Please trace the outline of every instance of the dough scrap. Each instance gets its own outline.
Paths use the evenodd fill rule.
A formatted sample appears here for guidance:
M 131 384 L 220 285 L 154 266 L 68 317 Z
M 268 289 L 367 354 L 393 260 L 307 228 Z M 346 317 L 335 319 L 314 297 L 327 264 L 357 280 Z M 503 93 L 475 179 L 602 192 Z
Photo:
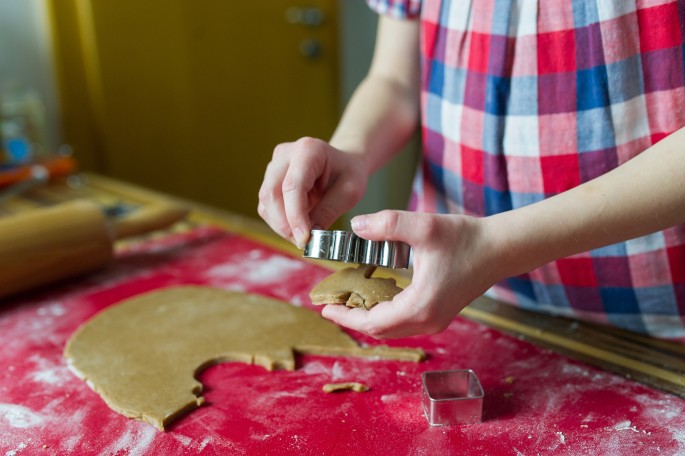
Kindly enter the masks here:
M 344 382 L 342 383 L 333 383 L 325 384 L 322 388 L 325 393 L 330 393 L 342 391 L 367 392 L 370 388 L 366 385 L 358 382 Z
M 371 357 L 418 362 L 425 356 L 422 350 L 382 346 L 362 348 L 336 325 L 322 318 L 316 312 L 265 297 L 199 286 L 182 286 L 151 292 L 131 298 L 104 310 L 82 325 L 68 341 L 64 354 L 72 370 L 103 398 L 109 407 L 125 416 L 142 420 L 162 430 L 173 420 L 203 404 L 202 384 L 194 378 L 202 370 L 217 363 L 235 361 L 261 365 L 268 370 L 279 368 L 295 370 L 294 352 L 314 355 Z
M 314 305 L 331 304 L 342 304 L 354 308 L 360 307 L 368 310 L 380 302 L 389 301 L 402 290 L 392 278 L 374 278 L 370 276 L 377 270 L 375 266 L 360 265 L 356 268 L 349 268 L 338 271 L 325 278 L 310 291 L 310 299 Z

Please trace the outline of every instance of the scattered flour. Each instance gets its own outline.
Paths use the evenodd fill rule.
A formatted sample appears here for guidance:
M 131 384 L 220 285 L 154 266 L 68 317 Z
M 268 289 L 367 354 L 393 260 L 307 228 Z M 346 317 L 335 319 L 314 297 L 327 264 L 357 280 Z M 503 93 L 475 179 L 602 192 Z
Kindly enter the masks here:
M 183 435 L 177 434 L 173 434 L 174 438 L 181 443 L 184 447 L 188 447 L 193 443 L 193 439 L 190 437 Z
M 332 380 L 336 380 L 344 378 L 346 374 L 342 366 L 342 364 L 337 361 L 336 361 L 333 366 L 332 371 Z
M 643 430 L 642 431 L 638 430 L 636 426 L 632 425 L 631 421 L 627 420 L 616 424 L 613 428 L 613 429 L 618 430 L 630 430 L 636 433 L 640 433 L 648 435 L 651 435 L 651 432 L 650 432 Z
M 60 447 L 65 450 L 65 454 L 74 454 L 76 446 L 80 443 L 82 439 L 82 435 L 78 434 L 74 434 L 63 439 L 60 443 Z
M 256 434 L 251 434 L 251 439 L 261 441 L 265 441 L 272 437 L 270 436 L 272 435 L 268 434 L 258 435 Z
M 227 279 L 237 277 L 255 284 L 269 283 L 282 280 L 285 273 L 300 270 L 306 266 L 301 261 L 278 256 L 274 256 L 268 259 L 252 258 L 254 255 L 247 256 L 253 261 L 245 261 L 240 264 L 228 263 L 217 265 L 208 270 L 206 274 L 210 279 Z
M 36 311 L 37 315 L 42 316 L 58 316 L 56 317 L 62 316 L 66 314 L 66 309 L 60 301 L 54 301 L 56 302 L 49 303 L 43 306 L 39 307 Z
M 18 449 L 7 451 L 5 454 L 5 456 L 16 456 L 18 452 L 19 452 L 27 447 L 26 443 L 22 443 L 16 448 Z
M 30 379 L 36 382 L 50 385 L 59 386 L 69 381 L 72 377 L 66 364 L 56 364 L 44 358 L 37 355 L 33 355 L 29 359 L 35 366 L 35 370 L 30 375 Z
M 128 429 L 123 435 L 110 445 L 105 454 L 126 454 L 132 456 L 147 454 L 150 449 L 150 445 L 159 432 L 156 429 L 146 424 L 140 423 L 140 425 L 132 429 Z
M 384 394 L 386 395 L 382 395 L 380 399 L 383 403 L 390 404 L 396 403 L 402 400 L 399 394 Z
M 309 375 L 323 374 L 327 375 L 331 375 L 331 370 L 323 363 L 319 361 L 312 361 L 314 362 L 309 362 L 303 365 L 298 371 L 305 373 Z
M 5 419 L 12 428 L 21 428 L 23 429 L 30 428 L 43 424 L 46 420 L 42 415 L 24 406 L 13 404 L 4 404 L 0 403 L 0 420 Z
M 587 367 L 579 365 L 567 363 L 563 365 L 562 370 L 563 374 L 576 375 L 585 377 L 589 376 L 589 370 Z
M 290 299 L 290 303 L 298 307 L 301 307 L 304 303 L 305 301 L 299 296 L 295 295 Z
M 683 452 L 685 455 L 685 429 L 675 429 L 671 431 L 674 439 L 678 442 L 681 448 L 680 448 Z
M 628 420 L 620 422 L 613 427 L 616 430 L 630 430 L 634 432 L 639 432 L 635 426 L 631 426 L 631 421 Z
M 561 444 L 565 445 L 566 443 L 564 434 L 560 431 L 556 432 L 556 433 L 558 436 Z
M 64 378 L 59 369 L 55 368 L 48 370 L 44 370 L 36 372 L 31 375 L 31 379 L 36 382 L 56 385 L 62 383 L 63 378 Z
M 196 450 L 200 451 L 204 450 L 204 449 L 208 444 L 212 442 L 212 439 L 208 437 L 205 437 L 200 443 L 198 449 Z

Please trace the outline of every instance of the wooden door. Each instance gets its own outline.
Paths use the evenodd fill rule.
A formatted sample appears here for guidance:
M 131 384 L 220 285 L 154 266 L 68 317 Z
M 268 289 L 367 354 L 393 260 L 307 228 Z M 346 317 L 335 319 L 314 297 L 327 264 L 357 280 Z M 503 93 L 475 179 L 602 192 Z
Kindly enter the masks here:
M 308 135 L 326 138 L 331 135 L 339 114 L 336 0 L 307 0 L 306 5 L 298 0 L 271 0 L 264 2 L 225 0 L 52 0 L 52 13 L 67 141 L 74 145 L 76 156 L 85 166 L 122 179 L 256 217 L 257 192 L 275 144 Z

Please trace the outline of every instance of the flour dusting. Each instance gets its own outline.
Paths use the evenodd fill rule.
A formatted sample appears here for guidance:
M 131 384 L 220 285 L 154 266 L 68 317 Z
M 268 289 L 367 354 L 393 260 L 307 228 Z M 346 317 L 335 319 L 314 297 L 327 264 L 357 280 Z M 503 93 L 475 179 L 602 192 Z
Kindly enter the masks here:
M 16 448 L 18 449 L 7 451 L 5 454 L 5 456 L 16 456 L 18 452 L 19 452 L 27 447 L 28 446 L 24 443 L 22 443 Z
M 634 432 L 639 432 L 636 427 L 631 425 L 631 421 L 627 420 L 619 423 L 614 426 L 613 428 L 620 431 L 623 430 L 630 430 Z
M 645 394 L 639 394 L 634 397 L 635 400 L 643 405 L 647 417 L 667 430 L 678 444 L 678 454 L 685 454 L 685 428 L 682 423 L 681 417 L 685 416 L 685 403 L 674 396 L 665 396 L 657 399 Z
M 343 368 L 342 364 L 337 361 L 336 361 L 333 366 L 332 371 L 332 380 L 336 380 L 344 378 L 346 374 Z
M 174 438 L 185 447 L 189 447 L 193 442 L 193 439 L 187 436 L 178 434 L 174 434 Z
M 62 316 L 66 314 L 66 309 L 61 301 L 52 301 L 40 307 L 36 310 L 37 315 L 42 316 L 48 316 L 57 317 Z
M 589 376 L 589 369 L 585 366 L 565 363 L 562 368 L 562 373 L 570 375 L 579 375 L 585 377 Z
M 401 400 L 401 399 L 398 394 L 383 394 L 380 399 L 383 403 L 390 404 L 395 403 Z
M 0 403 L 0 418 L 6 420 L 11 427 L 24 429 L 38 426 L 43 424 L 47 420 L 42 415 L 24 406 L 13 404 L 4 404 Z
M 250 437 L 251 439 L 261 441 L 265 441 L 272 437 L 271 436 L 270 434 L 256 435 L 258 434 L 252 434 Z
M 685 452 L 685 429 L 676 429 L 671 431 L 674 439 L 678 442 L 682 450 Z
M 60 443 L 61 448 L 65 449 L 66 454 L 72 454 L 75 450 L 76 446 L 81 443 L 82 437 L 80 434 L 74 434 L 63 439 Z
M 207 437 L 205 437 L 200 444 L 198 448 L 198 451 L 202 451 L 211 441 L 211 438 Z
M 231 263 L 220 264 L 209 269 L 206 274 L 209 278 L 216 279 L 227 279 L 239 277 L 243 280 L 255 284 L 269 283 L 281 280 L 285 274 L 300 270 L 306 266 L 300 261 L 279 256 L 275 256 L 264 259 L 250 255 L 248 260 L 239 264 Z
M 315 361 L 309 362 L 298 370 L 309 375 L 315 375 L 320 374 L 331 375 L 331 370 L 326 365 L 319 361 Z
M 150 445 L 159 431 L 146 424 L 141 424 L 137 428 L 129 429 L 109 447 L 106 453 L 109 454 L 115 454 L 124 453 L 131 456 L 146 454 L 150 450 Z
M 290 299 L 290 303 L 295 306 L 298 307 L 304 306 L 303 305 L 305 301 L 299 296 L 294 296 Z
M 67 366 L 63 364 L 56 364 L 48 360 L 37 355 L 33 355 L 29 359 L 35 366 L 35 370 L 30 375 L 30 379 L 35 382 L 56 386 L 60 386 L 67 382 L 71 379 L 71 375 Z

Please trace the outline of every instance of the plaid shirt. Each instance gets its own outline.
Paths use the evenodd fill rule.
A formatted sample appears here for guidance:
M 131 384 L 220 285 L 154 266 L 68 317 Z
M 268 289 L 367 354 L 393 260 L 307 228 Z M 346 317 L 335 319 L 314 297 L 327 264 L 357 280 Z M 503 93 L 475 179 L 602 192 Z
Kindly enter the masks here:
M 367 0 L 375 11 L 398 18 L 421 18 L 422 109 L 423 158 L 410 205 L 414 210 L 484 216 L 531 204 L 595 178 L 623 163 L 685 125 L 685 0 Z M 488 293 L 496 299 L 526 308 L 605 323 L 662 337 L 685 337 L 685 226 L 678 227 L 552 262 L 529 273 L 496 284 Z

